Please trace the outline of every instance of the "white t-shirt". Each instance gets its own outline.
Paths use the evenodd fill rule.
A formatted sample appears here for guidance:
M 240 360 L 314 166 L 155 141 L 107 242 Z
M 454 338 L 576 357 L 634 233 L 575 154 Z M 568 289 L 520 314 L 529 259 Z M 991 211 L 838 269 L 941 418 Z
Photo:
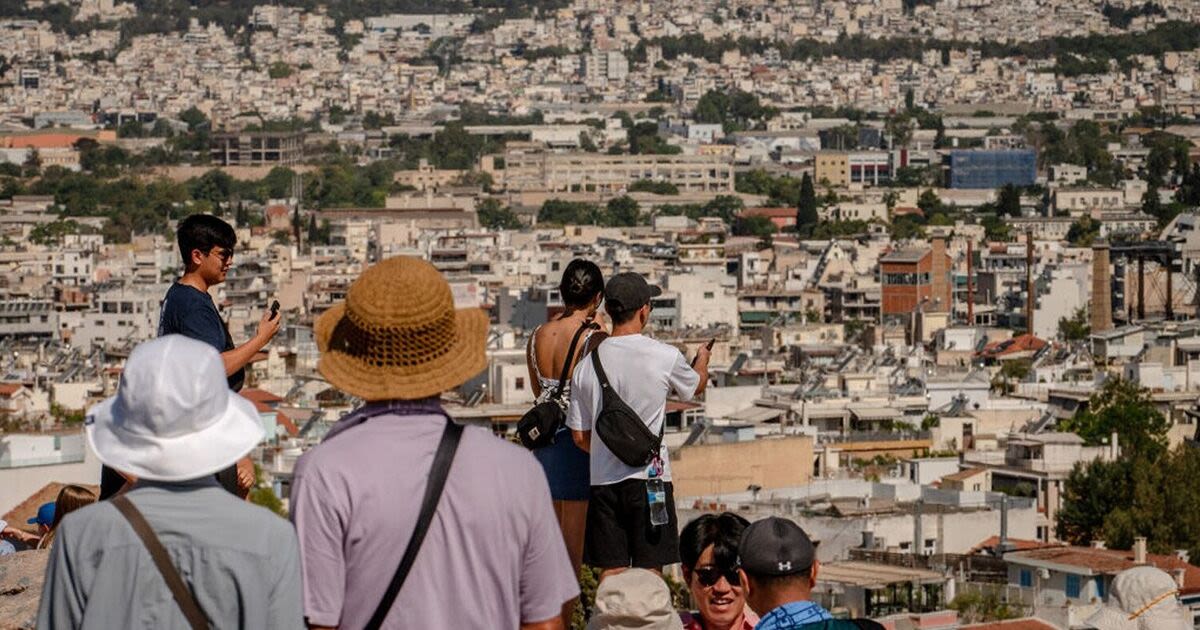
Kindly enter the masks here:
M 606 338 L 596 349 L 610 383 L 621 399 L 643 419 L 652 433 L 659 434 L 665 421 L 666 398 L 671 390 L 684 401 L 692 400 L 701 378 L 677 348 L 638 334 Z M 566 423 L 572 430 L 591 431 L 602 406 L 602 389 L 596 376 L 591 356 L 587 356 L 577 365 L 572 377 L 571 399 Z M 628 466 L 611 453 L 598 435 L 592 434 L 590 460 L 591 486 L 608 485 L 632 478 L 648 479 L 647 469 Z M 661 448 L 661 457 L 664 467 L 662 478 L 666 481 L 672 480 L 666 445 Z

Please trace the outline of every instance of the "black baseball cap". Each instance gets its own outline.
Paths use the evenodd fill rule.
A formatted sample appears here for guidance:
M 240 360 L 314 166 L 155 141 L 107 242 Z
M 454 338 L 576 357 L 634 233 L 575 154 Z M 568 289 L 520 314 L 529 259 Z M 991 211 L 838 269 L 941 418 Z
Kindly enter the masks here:
M 748 575 L 781 576 L 809 573 L 816 556 L 815 546 L 805 531 L 792 521 L 777 517 L 769 517 L 753 523 L 743 531 L 739 544 L 739 563 Z
M 661 295 L 662 291 L 660 287 L 648 284 L 641 275 L 633 272 L 622 272 L 611 277 L 604 290 L 604 298 L 608 312 L 630 312 L 635 311 L 648 303 L 651 298 Z

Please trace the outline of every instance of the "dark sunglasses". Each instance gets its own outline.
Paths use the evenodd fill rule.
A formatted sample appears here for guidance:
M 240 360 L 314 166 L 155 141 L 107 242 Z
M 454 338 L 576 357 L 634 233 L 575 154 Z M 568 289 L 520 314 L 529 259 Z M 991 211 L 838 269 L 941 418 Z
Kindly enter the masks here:
M 214 254 L 220 258 L 224 262 L 228 262 L 233 256 L 235 252 L 231 249 L 226 249 L 222 248 L 219 250 L 215 247 L 209 251 L 209 254 Z
M 740 578 L 737 569 L 733 567 L 724 569 L 714 566 L 704 566 L 694 569 L 693 571 L 702 586 L 709 587 L 715 585 L 722 575 L 727 581 L 731 586 L 740 586 Z

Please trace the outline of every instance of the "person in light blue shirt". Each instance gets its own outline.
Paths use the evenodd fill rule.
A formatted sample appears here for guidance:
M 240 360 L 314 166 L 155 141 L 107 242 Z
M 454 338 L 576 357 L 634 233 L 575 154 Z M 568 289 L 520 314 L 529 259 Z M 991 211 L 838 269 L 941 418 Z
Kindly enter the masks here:
M 805 532 L 795 522 L 777 517 L 771 517 L 753 523 L 743 531 L 739 544 L 739 579 L 745 587 L 746 601 L 753 610 L 763 614 L 755 630 L 882 630 L 882 626 L 870 620 L 835 620 L 829 612 L 811 599 L 819 567 L 815 546 Z

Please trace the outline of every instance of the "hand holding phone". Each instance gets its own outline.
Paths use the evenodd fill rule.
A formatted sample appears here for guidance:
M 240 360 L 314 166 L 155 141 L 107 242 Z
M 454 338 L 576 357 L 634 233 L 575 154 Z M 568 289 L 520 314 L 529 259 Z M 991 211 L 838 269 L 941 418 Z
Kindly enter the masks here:
M 710 353 L 715 343 L 715 338 L 708 341 L 703 347 L 703 351 L 705 354 Z M 692 359 L 691 365 L 694 367 L 701 355 L 701 351 L 698 351 L 696 356 Z
M 271 319 L 275 319 L 278 315 L 279 310 L 280 308 L 280 304 L 278 300 L 274 300 L 271 306 Z

